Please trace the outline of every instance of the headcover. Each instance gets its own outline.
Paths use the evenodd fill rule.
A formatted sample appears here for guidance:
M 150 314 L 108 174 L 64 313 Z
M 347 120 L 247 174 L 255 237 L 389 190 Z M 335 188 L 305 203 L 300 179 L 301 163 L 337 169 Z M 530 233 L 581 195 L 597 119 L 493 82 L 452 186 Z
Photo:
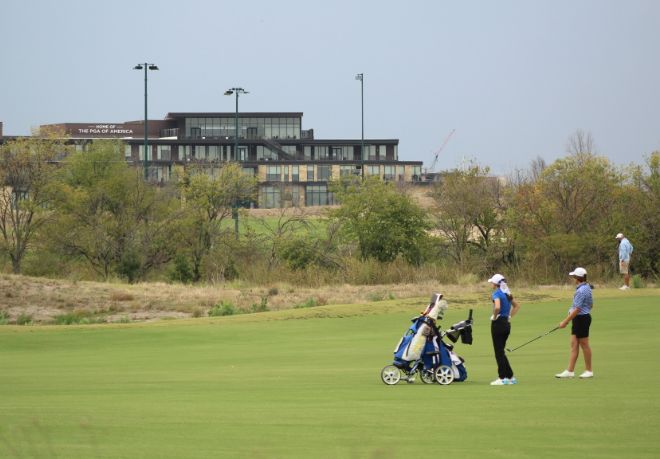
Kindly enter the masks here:
M 448 307 L 447 301 L 442 299 L 442 294 L 437 293 L 432 296 L 431 300 L 431 304 L 429 306 L 430 309 L 427 315 L 431 318 L 435 320 L 440 320 L 444 317 L 444 312 Z

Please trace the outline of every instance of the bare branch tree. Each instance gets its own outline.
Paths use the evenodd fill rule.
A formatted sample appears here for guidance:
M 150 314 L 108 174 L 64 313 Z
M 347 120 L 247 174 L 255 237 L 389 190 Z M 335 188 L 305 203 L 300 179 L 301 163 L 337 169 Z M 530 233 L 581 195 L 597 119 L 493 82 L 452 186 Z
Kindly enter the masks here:
M 596 150 L 594 140 L 590 132 L 586 132 L 580 129 L 578 129 L 570 136 L 567 142 L 566 149 L 567 153 L 578 156 L 582 154 L 595 154 Z

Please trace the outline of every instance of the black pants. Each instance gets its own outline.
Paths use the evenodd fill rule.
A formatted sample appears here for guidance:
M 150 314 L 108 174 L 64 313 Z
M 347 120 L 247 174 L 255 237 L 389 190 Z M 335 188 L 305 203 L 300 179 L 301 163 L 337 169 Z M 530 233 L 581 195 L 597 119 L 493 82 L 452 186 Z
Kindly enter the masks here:
M 500 379 L 513 377 L 513 371 L 506 356 L 505 351 L 506 342 L 510 334 L 511 328 L 510 323 L 507 318 L 501 317 L 491 323 L 491 332 L 495 356 L 498 368 L 498 374 Z

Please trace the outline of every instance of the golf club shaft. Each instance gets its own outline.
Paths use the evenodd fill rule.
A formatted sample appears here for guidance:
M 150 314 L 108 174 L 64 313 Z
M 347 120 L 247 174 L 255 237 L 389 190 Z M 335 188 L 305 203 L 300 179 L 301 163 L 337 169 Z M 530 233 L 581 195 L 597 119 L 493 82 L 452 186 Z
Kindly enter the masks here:
M 506 349 L 507 351 L 512 352 L 528 344 L 545 336 L 559 329 L 559 327 L 556 327 L 551 330 L 543 334 L 538 336 L 527 342 L 513 349 Z

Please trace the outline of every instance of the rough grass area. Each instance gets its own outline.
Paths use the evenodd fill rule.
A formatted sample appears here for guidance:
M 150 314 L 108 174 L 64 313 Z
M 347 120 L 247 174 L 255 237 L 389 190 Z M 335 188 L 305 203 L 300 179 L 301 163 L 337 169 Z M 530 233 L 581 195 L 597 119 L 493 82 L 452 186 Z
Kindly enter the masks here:
M 386 386 L 379 380 L 380 369 L 391 361 L 393 347 L 423 304 L 410 300 L 392 300 L 361 305 L 331 305 L 236 316 L 133 324 L 25 327 L 9 325 L 0 327 L 1 371 L 0 378 L 0 458 L 39 457 L 93 458 L 97 457 L 222 458 L 395 458 L 429 454 L 445 457 L 508 458 L 657 457 L 660 401 L 656 391 L 660 383 L 657 350 L 660 346 L 660 313 L 657 289 L 642 292 L 596 291 L 591 340 L 596 378 L 592 380 L 555 380 L 553 374 L 564 369 L 568 355 L 568 330 L 560 330 L 509 355 L 520 384 L 513 386 L 489 387 L 497 372 L 490 343 L 487 301 L 478 301 L 475 311 L 474 346 L 457 344 L 457 352 L 467 360 L 468 381 L 445 386 L 417 384 Z M 525 301 L 514 321 L 509 346 L 514 347 L 554 327 L 566 312 L 570 291 L 555 290 L 548 295 L 565 299 L 533 303 Z M 449 295 L 450 309 L 442 323 L 446 326 L 466 317 L 469 302 L 457 305 Z
M 454 299 L 454 303 L 471 304 L 487 302 L 488 284 L 474 284 L 475 279 L 471 278 L 463 285 L 448 286 L 431 282 L 407 284 L 356 286 L 352 285 L 335 285 L 316 288 L 307 288 L 285 284 L 276 284 L 258 287 L 235 284 L 193 286 L 180 284 L 154 283 L 133 284 L 59 280 L 4 274 L 0 274 L 0 323 L 16 324 L 20 317 L 23 323 L 36 324 L 65 323 L 96 323 L 124 321 L 147 321 L 166 318 L 182 318 L 206 316 L 216 306 L 222 303 L 231 304 L 237 314 L 267 310 L 272 311 L 313 307 L 334 304 L 358 304 L 411 299 L 421 303 L 434 292 L 439 291 Z M 517 297 L 524 300 L 550 299 L 570 296 L 572 289 L 569 285 L 563 287 L 515 288 Z

